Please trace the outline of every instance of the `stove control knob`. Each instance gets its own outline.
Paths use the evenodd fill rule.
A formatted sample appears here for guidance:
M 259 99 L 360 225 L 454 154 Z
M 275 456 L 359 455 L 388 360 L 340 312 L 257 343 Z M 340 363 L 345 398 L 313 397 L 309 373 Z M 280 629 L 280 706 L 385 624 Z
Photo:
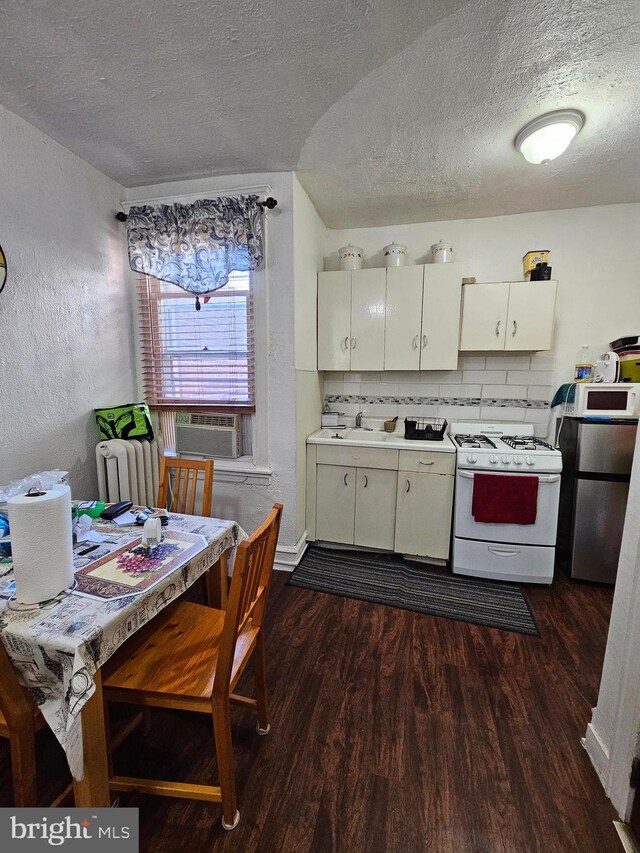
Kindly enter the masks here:
M 515 456 L 513 460 L 514 464 L 517 465 L 522 465 L 524 460 L 523 459 L 521 456 Z
M 471 463 L 471 464 L 475 463 L 479 460 L 478 459 L 477 455 L 473 454 L 469 454 L 467 457 L 467 462 Z
M 511 460 L 506 456 L 502 456 L 501 460 L 502 464 L 509 465 Z
M 496 464 L 500 461 L 499 460 L 498 456 L 494 455 L 490 455 L 489 458 L 489 462 L 492 464 Z
M 525 459 L 527 465 L 532 466 L 535 464 L 534 458 L 529 456 L 530 457 L 526 457 L 526 461 Z

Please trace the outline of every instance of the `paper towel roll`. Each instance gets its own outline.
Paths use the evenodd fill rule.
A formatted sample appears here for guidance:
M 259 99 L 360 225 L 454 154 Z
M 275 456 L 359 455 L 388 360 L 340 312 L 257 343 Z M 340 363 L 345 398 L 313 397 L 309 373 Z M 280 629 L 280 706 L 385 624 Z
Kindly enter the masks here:
M 16 601 L 26 604 L 33 604 L 52 598 L 72 585 L 74 580 L 70 488 L 63 483 L 36 496 L 20 495 L 9 499 L 7 503 L 12 545 L 13 564 L 16 587 Z

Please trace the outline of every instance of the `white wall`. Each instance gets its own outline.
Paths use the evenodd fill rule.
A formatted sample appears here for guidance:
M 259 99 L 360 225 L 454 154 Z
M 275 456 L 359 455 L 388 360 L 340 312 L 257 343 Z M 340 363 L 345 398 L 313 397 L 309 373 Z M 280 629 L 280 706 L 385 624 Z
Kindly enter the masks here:
M 447 398 L 499 394 L 517 397 L 548 400 L 557 386 L 572 379 L 576 351 L 585 342 L 598 354 L 608 348 L 608 342 L 623 334 L 637 334 L 640 303 L 637 245 L 640 228 L 640 203 L 476 219 L 346 230 L 329 230 L 325 269 L 338 268 L 337 249 L 349 242 L 365 248 L 365 266 L 384 266 L 382 247 L 394 239 L 408 246 L 408 264 L 431 262 L 430 245 L 442 238 L 453 243 L 456 259 L 461 265 L 461 276 L 475 276 L 478 281 L 522 280 L 522 256 L 531 249 L 549 248 L 553 275 L 559 281 L 553 349 L 550 354 L 523 355 L 495 354 L 462 355 L 458 371 L 440 372 L 325 375 L 325 393 L 377 396 L 407 395 L 407 382 L 412 386 L 411 394 Z M 547 431 L 547 412 L 513 408 L 500 414 L 503 419 L 519 419 L 523 414 L 541 432 Z M 492 410 L 445 408 L 436 414 L 462 420 L 487 419 Z M 370 414 L 383 412 L 370 407 Z
M 317 272 L 323 270 L 324 258 L 327 251 L 327 231 L 312 202 L 294 174 L 293 181 L 294 215 L 294 260 L 295 282 L 295 366 L 297 370 L 317 371 L 317 347 L 316 342 L 317 320 Z
M 296 533 L 298 542 L 305 534 L 306 452 L 306 437 L 319 427 L 322 408 L 322 380 L 317 371 L 317 352 L 316 339 L 317 317 L 317 272 L 323 269 L 323 261 L 327 248 L 327 231 L 311 201 L 294 175 L 293 186 L 294 216 L 295 334 L 296 398 L 296 470 L 297 498 Z
M 120 227 L 114 219 L 122 188 L 26 122 L 0 107 L 0 242 L 6 254 L 8 269 L 7 285 L 0 297 L 0 483 L 45 468 L 68 469 L 74 496 L 91 498 L 98 495 L 93 448 L 98 439 L 93 407 L 131 402 L 135 391 L 129 282 L 124 275 L 124 246 Z
M 632 761 L 638 751 L 638 734 L 640 730 L 640 432 L 636 446 L 609 631 L 597 705 L 587 731 L 586 748 L 608 794 L 621 817 L 627 820 L 632 802 L 632 793 L 628 785 Z
M 278 200 L 278 207 L 266 215 L 266 274 L 260 277 L 262 285 L 266 288 L 267 338 L 262 349 L 256 353 L 257 385 L 256 418 L 266 444 L 266 461 L 272 472 L 268 482 L 257 482 L 249 476 L 246 482 L 223 482 L 221 477 L 214 477 L 213 513 L 217 516 L 237 519 L 244 529 L 251 532 L 262 522 L 275 502 L 283 502 L 284 510 L 278 549 L 294 550 L 296 541 L 296 389 L 294 363 L 294 262 L 293 239 L 293 173 L 260 173 L 256 174 L 218 176 L 204 179 L 174 182 L 128 189 L 125 198 L 130 201 L 164 198 L 211 192 L 218 194 L 229 190 L 240 191 L 242 187 L 270 187 L 270 193 Z

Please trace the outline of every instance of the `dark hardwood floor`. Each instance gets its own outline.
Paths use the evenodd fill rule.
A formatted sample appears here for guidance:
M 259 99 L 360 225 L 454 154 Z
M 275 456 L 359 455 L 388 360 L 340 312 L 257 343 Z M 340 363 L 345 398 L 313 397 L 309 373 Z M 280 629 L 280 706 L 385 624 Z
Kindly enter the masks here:
M 287 575 L 276 572 L 269 611 L 268 670 L 273 728 L 266 738 L 255 735 L 253 714 L 234 709 L 240 825 L 230 833 L 220 827 L 220 806 L 140 796 L 122 796 L 120 803 L 140 807 L 142 853 L 210 853 L 222 851 L 249 853 L 423 853 L 603 853 L 622 850 L 612 823 L 615 816 L 580 743 L 596 699 L 612 597 L 612 590 L 558 579 L 552 589 L 532 588 L 526 592 L 543 637 L 534 638 L 285 586 Z M 209 718 L 154 710 L 152 732 L 146 739 L 134 732 L 116 754 L 116 768 L 126 773 L 208 782 L 216 773 Z M 66 782 L 64 760 L 49 731 L 38 736 L 42 802 L 50 801 Z M 0 805 L 11 805 L 7 744 L 0 746 Z

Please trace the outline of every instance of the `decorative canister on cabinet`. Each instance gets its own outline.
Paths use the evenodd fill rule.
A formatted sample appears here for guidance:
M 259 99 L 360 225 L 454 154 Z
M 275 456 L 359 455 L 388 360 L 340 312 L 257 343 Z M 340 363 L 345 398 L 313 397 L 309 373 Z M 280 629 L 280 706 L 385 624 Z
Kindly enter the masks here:
M 362 269 L 363 265 L 364 250 L 349 243 L 348 245 L 339 249 L 338 253 L 341 270 L 345 271 Z
M 406 262 L 407 247 L 394 241 L 383 248 L 383 252 L 385 260 L 385 267 L 396 267 L 403 266 Z
M 431 250 L 434 263 L 448 263 L 453 261 L 453 248 L 450 243 L 440 240 L 440 241 L 431 245 Z

